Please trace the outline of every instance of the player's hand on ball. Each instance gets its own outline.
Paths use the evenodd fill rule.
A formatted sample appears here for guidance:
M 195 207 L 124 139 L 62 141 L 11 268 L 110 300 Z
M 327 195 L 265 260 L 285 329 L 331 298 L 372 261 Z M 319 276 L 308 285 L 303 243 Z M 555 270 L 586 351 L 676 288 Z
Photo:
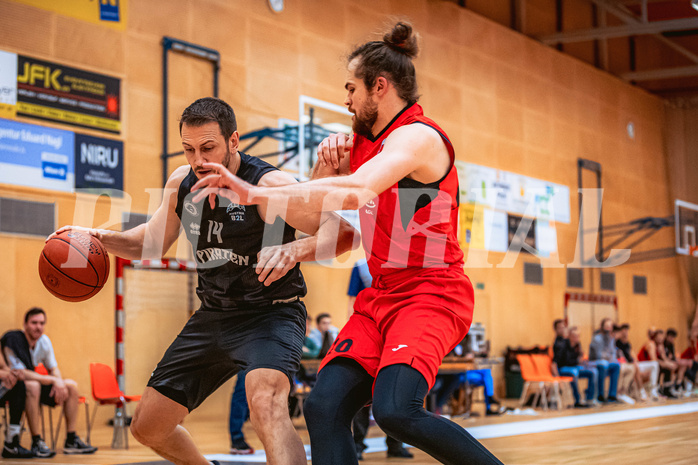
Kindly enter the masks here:
M 255 271 L 259 275 L 258 280 L 266 286 L 268 286 L 275 281 L 286 275 L 297 263 L 290 244 L 278 246 L 272 246 L 263 248 L 258 254 L 258 260 Z
M 48 242 L 48 240 L 62 233 L 63 232 L 71 230 L 81 232 L 85 234 L 91 235 L 97 238 L 101 242 L 103 238 L 102 236 L 103 230 L 99 229 L 82 227 L 82 226 L 68 225 L 62 227 L 56 231 L 46 238 L 45 242 Z
M 335 133 L 337 134 L 332 134 L 326 138 L 319 144 L 317 152 L 318 160 L 325 166 L 329 165 L 338 170 L 342 158 L 349 155 L 350 150 L 353 145 L 353 138 L 347 134 L 341 133 Z
M 215 208 L 215 199 L 218 194 L 232 201 L 241 205 L 251 205 L 250 201 L 252 197 L 251 193 L 254 186 L 246 182 L 234 175 L 226 168 L 222 165 L 214 163 L 203 163 L 204 169 L 211 170 L 212 173 L 198 181 L 191 189 L 192 192 L 199 191 L 193 198 L 193 202 L 198 202 L 208 196 L 211 208 Z

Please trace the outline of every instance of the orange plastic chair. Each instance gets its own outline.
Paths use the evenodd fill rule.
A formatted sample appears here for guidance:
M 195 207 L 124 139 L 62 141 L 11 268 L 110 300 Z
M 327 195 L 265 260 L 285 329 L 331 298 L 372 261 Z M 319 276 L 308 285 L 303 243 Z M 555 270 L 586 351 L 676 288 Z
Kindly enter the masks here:
M 142 395 L 134 395 L 132 396 L 126 395 L 120 390 L 113 370 L 107 365 L 99 363 L 90 363 L 90 370 L 92 395 L 96 403 L 89 426 L 90 431 L 94 423 L 98 406 L 103 405 L 114 405 L 120 408 L 133 401 L 139 401 Z M 128 449 L 128 434 L 124 428 L 124 440 L 126 448 Z M 114 434 L 116 438 L 117 428 L 115 427 Z
M 525 382 L 520 400 L 520 405 L 522 408 L 526 400 L 529 389 L 533 386 L 538 388 L 533 400 L 533 406 L 535 407 L 539 400 L 544 409 L 547 410 L 548 406 L 545 389 L 547 385 L 553 382 L 552 377 L 541 376 L 537 370 L 530 355 L 526 354 L 517 354 L 516 357 L 521 369 L 521 374 L 524 381 Z
M 62 407 L 55 430 L 54 430 L 52 417 L 53 407 L 47 406 L 49 415 L 49 424 L 51 443 L 51 448 L 55 450 L 62 427 L 62 424 L 64 416 L 64 407 Z M 87 433 L 86 440 L 87 444 L 91 444 L 90 438 L 91 434 L 91 426 L 89 422 L 89 406 L 86 397 L 82 396 L 78 396 L 78 405 L 83 404 L 85 407 L 85 411 L 87 427 Z M 34 370 L 37 374 L 44 375 L 48 375 L 50 374 L 43 364 L 39 364 Z M 46 438 L 45 429 L 45 423 L 43 413 L 43 405 L 41 410 L 42 414 L 42 435 Z
M 553 389 L 557 399 L 558 410 L 562 409 L 563 404 L 560 386 L 562 382 L 562 387 L 566 386 L 571 388 L 570 383 L 574 381 L 574 377 L 560 376 L 554 376 L 551 369 L 552 359 L 548 354 L 532 354 L 531 359 L 539 376 L 549 379 L 553 385 Z
M 565 376 L 554 376 L 551 369 L 552 359 L 549 355 L 545 354 L 532 354 L 531 358 L 537 372 L 540 376 L 552 379 L 553 381 L 562 382 L 570 382 L 574 380 L 574 378 Z

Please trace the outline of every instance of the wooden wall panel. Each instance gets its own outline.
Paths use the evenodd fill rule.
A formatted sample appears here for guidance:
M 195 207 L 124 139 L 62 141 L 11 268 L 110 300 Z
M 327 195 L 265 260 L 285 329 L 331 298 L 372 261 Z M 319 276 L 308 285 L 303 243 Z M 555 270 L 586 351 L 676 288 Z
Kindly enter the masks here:
M 165 35 L 215 48 L 222 53 L 220 95 L 235 106 L 241 133 L 277 124 L 278 117 L 297 119 L 299 93 L 341 104 L 344 98 L 344 57 L 354 45 L 372 37 L 394 15 L 412 18 L 422 38 L 422 55 L 415 61 L 424 108 L 447 130 L 460 159 L 569 186 L 572 223 L 558 225 L 559 260 L 563 265 L 573 261 L 577 239 L 577 157 L 601 162 L 604 172 L 604 222 L 618 223 L 649 215 L 662 216 L 670 214 L 674 194 L 671 185 L 683 182 L 675 167 L 668 171 L 667 164 L 686 150 L 684 145 L 665 146 L 678 135 L 661 100 L 573 58 L 508 29 L 509 11 L 495 2 L 472 0 L 472 8 L 488 9 L 497 23 L 451 3 L 438 0 L 383 0 L 374 2 L 302 0 L 286 2 L 284 12 L 275 15 L 262 0 L 130 0 L 126 31 L 119 32 L 6 0 L 0 0 L 0 48 L 112 75 L 122 78 L 122 113 L 126 156 L 124 182 L 132 203 L 123 202 L 116 207 L 146 213 L 152 200 L 147 190 L 160 187 L 161 114 L 161 38 Z M 0 282 L 0 296 L 4 304 L 0 323 L 6 328 L 20 325 L 23 313 L 34 304 L 50 309 L 49 332 L 54 341 L 63 370 L 86 388 L 89 382 L 83 357 L 113 363 L 113 276 L 101 294 L 84 304 L 65 304 L 49 296 L 36 277 L 35 267 L 42 240 L 0 236 L 0 256 L 8 271 Z M 546 344 L 552 340 L 551 321 L 563 315 L 565 268 L 544 268 L 544 286 L 523 285 L 523 261 L 536 261 L 532 256 L 520 256 L 512 267 L 494 266 L 503 262 L 504 254 L 491 254 L 480 258 L 480 267 L 467 269 L 473 283 L 482 283 L 486 288 L 478 292 L 495 356 L 507 346 Z M 615 268 L 620 318 L 632 324 L 631 341 L 639 348 L 647 325 L 674 326 L 682 333 L 693 306 L 684 267 L 679 260 L 670 259 Z M 179 150 L 178 115 L 193 99 L 211 94 L 211 66 L 172 53 L 170 57 L 170 110 L 168 121 L 170 151 Z M 340 324 L 345 316 L 349 269 L 304 265 L 310 289 L 307 301 L 312 316 L 328 310 Z M 526 30 L 550 33 L 551 12 L 539 1 L 528 1 Z M 591 23 L 587 2 L 566 2 L 565 28 L 588 27 Z M 59 224 L 73 222 L 75 201 L 71 195 L 50 193 L 59 204 Z M 22 198 L 39 198 L 47 193 L 1 185 L 0 195 Z M 648 295 L 635 297 L 631 290 L 632 274 L 648 276 Z M 598 290 L 598 270 L 587 270 L 584 292 Z M 230 391 L 213 398 L 211 412 L 219 412 Z M 591 44 L 575 45 L 587 60 L 591 59 Z M 635 123 L 636 139 L 627 138 L 626 124 Z M 670 232 L 665 231 L 656 240 L 672 242 Z M 170 171 L 185 161 L 181 157 L 170 162 Z M 628 43 L 619 41 L 611 50 L 622 49 Z M 70 338 L 76 328 L 84 338 Z M 154 329 L 147 324 L 142 334 Z

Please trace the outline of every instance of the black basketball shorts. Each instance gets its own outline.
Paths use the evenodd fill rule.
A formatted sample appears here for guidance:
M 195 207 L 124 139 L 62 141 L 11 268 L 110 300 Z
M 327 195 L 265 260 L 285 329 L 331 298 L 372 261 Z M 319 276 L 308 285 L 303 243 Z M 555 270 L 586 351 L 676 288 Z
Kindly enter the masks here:
M 240 371 L 262 368 L 275 369 L 286 374 L 292 387 L 294 376 L 299 369 L 305 335 L 306 311 L 303 302 L 298 301 L 259 308 L 241 308 L 223 311 L 201 308 L 193 315 L 168 349 L 152 374 L 147 385 L 192 411 L 220 386 Z

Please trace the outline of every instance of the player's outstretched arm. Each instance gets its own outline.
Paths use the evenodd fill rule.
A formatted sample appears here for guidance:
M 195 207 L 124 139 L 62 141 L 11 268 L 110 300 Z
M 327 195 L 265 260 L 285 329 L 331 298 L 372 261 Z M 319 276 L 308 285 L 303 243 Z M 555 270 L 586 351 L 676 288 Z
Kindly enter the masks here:
M 290 226 L 308 235 L 286 244 L 266 247 L 259 252 L 256 270 L 259 276 L 259 281 L 267 285 L 282 277 L 299 262 L 323 260 L 333 258 L 358 246 L 360 234 L 352 225 L 334 213 L 294 211 L 287 212 L 279 206 L 272 206 L 266 207 L 258 206 L 260 215 L 268 223 L 273 223 L 277 217 L 282 217 Z M 298 183 L 291 175 L 280 171 L 273 171 L 264 176 L 260 181 L 259 185 L 268 187 L 292 184 Z
M 180 227 L 180 222 L 175 210 L 177 201 L 177 192 L 182 181 L 189 171 L 189 166 L 185 165 L 175 170 L 168 180 L 163 191 L 163 198 L 161 204 L 148 222 L 124 232 L 70 225 L 62 227 L 51 235 L 48 239 L 66 230 L 76 230 L 94 236 L 106 247 L 107 251 L 123 258 L 135 260 L 142 259 L 159 259 L 170 248 L 179 235 Z
M 304 183 L 273 187 L 253 186 L 231 174 L 226 168 L 216 164 L 203 164 L 214 173 L 196 183 L 191 191 L 199 191 L 193 200 L 199 201 L 208 196 L 210 202 L 219 194 L 235 202 L 247 205 L 256 204 L 261 206 L 272 205 L 284 205 L 288 211 L 298 210 L 315 212 L 357 209 L 408 175 L 425 172 L 429 173 L 439 171 L 439 176 L 430 176 L 435 180 L 444 175 L 450 162 L 442 140 L 436 131 L 423 125 L 416 124 L 396 129 L 386 140 L 382 152 L 365 163 L 352 174 L 312 180 Z

